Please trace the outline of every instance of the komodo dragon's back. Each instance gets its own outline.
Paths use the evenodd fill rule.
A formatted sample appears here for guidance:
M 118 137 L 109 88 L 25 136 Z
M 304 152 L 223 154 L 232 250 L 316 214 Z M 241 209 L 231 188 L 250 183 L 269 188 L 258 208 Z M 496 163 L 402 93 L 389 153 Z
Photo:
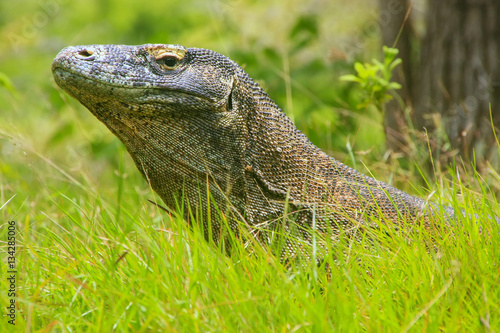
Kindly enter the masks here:
M 204 224 L 205 236 L 218 241 L 222 215 L 228 221 L 232 230 L 237 233 L 244 226 L 261 238 L 265 238 L 265 230 L 274 230 L 285 213 L 287 217 L 286 228 L 294 229 L 294 237 L 307 241 L 312 224 L 319 233 L 337 237 L 340 232 L 385 223 L 398 227 L 410 223 L 429 225 L 436 214 L 443 214 L 448 222 L 455 216 L 452 209 L 435 205 L 359 173 L 332 158 L 312 144 L 297 128 L 260 86 L 252 80 L 244 70 L 230 59 L 213 51 L 176 45 L 149 44 L 137 46 L 111 45 L 74 46 L 63 49 L 55 58 L 52 68 L 56 83 L 85 106 L 123 142 L 139 170 L 169 208 L 178 209 L 181 204 L 191 207 L 183 211 L 188 222 L 193 216 Z M 287 252 L 294 253 L 294 247 L 290 241 Z

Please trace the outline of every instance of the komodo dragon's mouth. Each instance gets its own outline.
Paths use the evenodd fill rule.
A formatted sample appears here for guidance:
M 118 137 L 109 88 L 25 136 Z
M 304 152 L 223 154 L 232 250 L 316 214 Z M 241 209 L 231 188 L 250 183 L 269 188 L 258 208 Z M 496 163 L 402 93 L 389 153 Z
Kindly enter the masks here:
M 217 107 L 224 103 L 213 101 L 213 100 L 195 92 L 178 89 L 173 89 L 160 86 L 156 86 L 146 82 L 142 83 L 136 82 L 128 82 L 126 81 L 114 83 L 101 79 L 96 76 L 88 76 L 71 70 L 66 67 L 54 63 L 52 70 L 56 83 L 69 93 L 74 97 L 80 100 L 82 95 L 97 97 L 106 97 L 110 100 L 110 93 L 112 91 L 115 99 L 121 90 L 129 93 L 124 95 L 132 98 L 130 92 L 137 91 L 137 95 L 143 97 L 141 101 L 137 100 L 138 104 L 146 104 L 161 101 L 163 103 L 169 102 L 174 103 L 180 103 L 179 98 L 186 97 L 196 98 L 198 102 L 208 103 L 212 107 Z M 145 91 L 156 92 L 160 93 L 144 94 Z M 96 87 L 104 87 L 108 89 L 96 89 Z M 151 97 L 149 100 L 143 96 Z M 90 86 L 92 89 L 85 89 Z

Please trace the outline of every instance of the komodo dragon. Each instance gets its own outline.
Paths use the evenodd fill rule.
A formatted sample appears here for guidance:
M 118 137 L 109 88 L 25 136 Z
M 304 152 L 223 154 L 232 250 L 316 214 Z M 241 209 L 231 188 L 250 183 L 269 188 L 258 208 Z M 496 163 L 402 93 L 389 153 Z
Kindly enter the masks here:
M 57 84 L 86 107 L 122 141 L 141 173 L 170 209 L 183 211 L 184 217 L 190 224 L 194 220 L 203 223 L 204 237 L 219 242 L 223 220 L 237 234 L 245 227 L 258 239 L 268 242 L 270 233 L 282 224 L 292 237 L 284 246 L 281 256 L 298 253 L 296 244 L 309 242 L 312 229 L 333 239 L 352 230 L 385 224 L 395 228 L 415 224 L 430 226 L 438 213 L 449 223 L 454 219 L 454 211 L 448 207 L 440 207 L 361 174 L 332 158 L 315 146 L 296 127 L 261 87 L 236 63 L 224 56 L 210 50 L 163 44 L 147 44 L 138 46 L 112 45 L 94 45 L 66 47 L 56 57 L 51 68 Z M 286 214 L 286 223 L 281 224 Z

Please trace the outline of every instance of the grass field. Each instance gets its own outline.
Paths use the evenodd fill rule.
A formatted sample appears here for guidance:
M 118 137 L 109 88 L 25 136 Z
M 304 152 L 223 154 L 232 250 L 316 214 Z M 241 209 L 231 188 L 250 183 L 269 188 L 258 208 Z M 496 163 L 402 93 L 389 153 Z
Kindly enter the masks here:
M 38 132 L 36 124 L 30 124 L 38 136 L 15 131 L 16 122 L 11 120 L 1 127 L 2 159 L 0 166 L 0 191 L 2 222 L 0 237 L 5 254 L 2 258 L 1 308 L 8 307 L 7 253 L 8 221 L 16 221 L 16 309 L 15 326 L 10 325 L 6 316 L 0 322 L 0 330 L 51 332 L 166 331 L 203 332 L 207 331 L 282 332 L 307 331 L 471 331 L 497 331 L 500 327 L 499 226 L 489 217 L 500 214 L 493 190 L 485 184 L 498 184 L 500 177 L 494 168 L 485 169 L 484 175 L 443 173 L 427 186 L 432 192 L 422 190 L 422 186 L 415 186 L 413 193 L 466 212 L 454 229 L 418 230 L 403 234 L 385 230 L 374 230 L 368 236 L 379 241 L 341 242 L 331 249 L 334 256 L 326 261 L 332 267 L 329 279 L 321 267 L 309 265 L 287 269 L 265 249 L 254 248 L 251 255 L 240 245 L 230 258 L 204 240 L 197 228 L 189 229 L 181 219 L 167 214 L 147 201 L 155 196 L 140 176 L 121 144 L 79 105 L 58 92 L 65 100 L 58 120 L 62 127 L 69 123 L 76 124 L 63 139 L 60 127 L 46 133 Z M 58 139 L 76 150 L 59 151 L 54 161 L 43 154 L 48 144 L 52 150 L 63 149 Z M 21 113 L 23 106 L 12 97 L 14 111 Z
M 49 332 L 168 331 L 198 332 L 215 331 L 245 332 L 346 331 L 411 331 L 420 332 L 495 331 L 500 328 L 500 292 L 499 288 L 500 228 L 488 216 L 500 214 L 498 205 L 488 201 L 491 195 L 485 187 L 477 192 L 467 189 L 465 184 L 480 188 L 475 178 L 435 187 L 432 199 L 465 210 L 469 217 L 477 213 L 477 219 L 463 218 L 454 230 L 416 230 L 409 235 L 374 230 L 370 236 L 380 242 L 341 242 L 332 249 L 337 261 L 327 260 L 332 267 L 330 279 L 315 264 L 287 270 L 267 250 L 255 248 L 250 256 L 245 249 L 237 247 L 230 258 L 213 245 L 206 242 L 197 228 L 189 229 L 181 219 L 169 216 L 146 200 L 154 196 L 139 177 L 122 149 L 117 169 L 104 168 L 99 176 L 84 173 L 86 160 L 80 170 L 66 170 L 26 147 L 17 147 L 9 156 L 14 157 L 7 163 L 3 162 L 1 177 L 2 226 L 0 236 L 6 252 L 7 221 L 16 221 L 17 301 L 15 326 L 9 325 L 5 316 L 0 323 L 0 330 Z M 10 285 L 3 277 L 0 283 L 2 292 L 1 307 L 6 310 L 8 299 L 4 293 Z M 2 256 L 2 277 L 6 276 L 6 258 Z M 484 228 L 480 236 L 476 221 Z

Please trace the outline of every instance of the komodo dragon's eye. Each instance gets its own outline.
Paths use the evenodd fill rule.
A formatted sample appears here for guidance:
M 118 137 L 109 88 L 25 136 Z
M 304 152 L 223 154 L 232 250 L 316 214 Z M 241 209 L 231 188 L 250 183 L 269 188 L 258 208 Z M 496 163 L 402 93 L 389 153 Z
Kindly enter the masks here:
M 157 63 L 162 67 L 166 69 L 172 69 L 176 68 L 180 61 L 176 56 L 172 55 L 165 55 L 162 57 L 157 58 Z

